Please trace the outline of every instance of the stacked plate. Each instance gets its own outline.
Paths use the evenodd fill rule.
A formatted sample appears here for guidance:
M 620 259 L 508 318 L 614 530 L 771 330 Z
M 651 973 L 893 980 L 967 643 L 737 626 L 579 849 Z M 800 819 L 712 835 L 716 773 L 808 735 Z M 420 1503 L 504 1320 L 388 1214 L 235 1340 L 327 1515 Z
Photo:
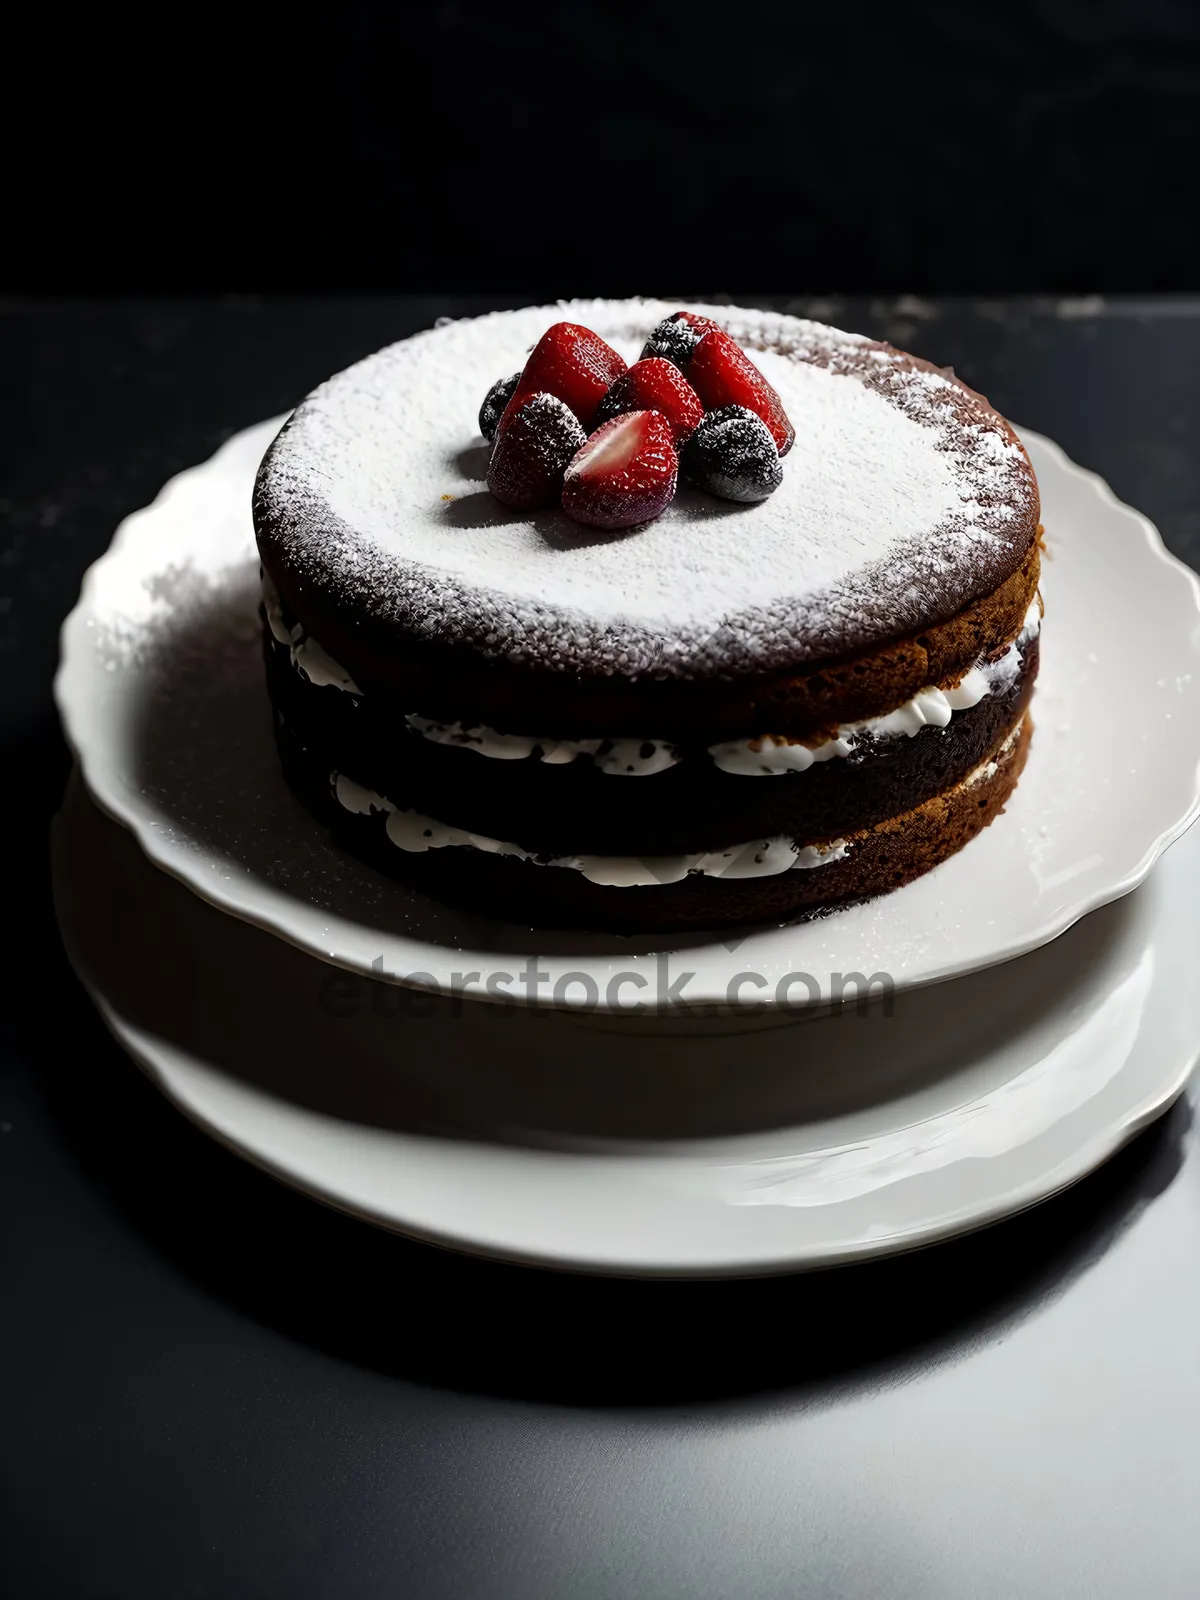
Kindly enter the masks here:
M 809 923 L 732 937 L 647 940 L 551 933 L 469 917 L 426 901 L 336 852 L 278 775 L 261 667 L 250 485 L 278 420 L 244 432 L 123 524 L 64 627 L 57 700 L 80 771 L 60 816 L 55 845 L 59 916 L 72 960 L 116 1037 L 178 1105 L 221 1141 L 314 1196 L 415 1237 L 512 1259 L 614 1273 L 708 1275 L 788 1270 L 909 1248 L 981 1225 L 1048 1196 L 1084 1174 L 1173 1101 L 1200 1050 L 1200 990 L 1191 977 L 1200 942 L 1192 911 L 1200 885 L 1200 839 L 1184 841 L 1150 871 L 1200 810 L 1200 584 L 1165 551 L 1154 528 L 1042 437 L 1023 435 L 1039 477 L 1048 544 L 1043 583 L 1046 612 L 1031 761 L 1006 814 L 958 856 L 894 896 Z

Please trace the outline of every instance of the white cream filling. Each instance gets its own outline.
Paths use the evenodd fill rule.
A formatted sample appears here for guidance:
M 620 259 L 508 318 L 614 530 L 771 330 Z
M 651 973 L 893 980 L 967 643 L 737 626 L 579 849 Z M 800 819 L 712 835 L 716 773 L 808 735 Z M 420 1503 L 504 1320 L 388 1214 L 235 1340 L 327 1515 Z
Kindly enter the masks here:
M 954 715 L 1011 686 L 1021 669 L 1025 645 L 1040 632 L 1041 608 L 1036 596 L 1027 612 L 1020 633 L 1003 655 L 994 660 L 982 658 L 950 689 L 929 686 L 888 714 L 841 725 L 833 736 L 814 747 L 769 735 L 715 744 L 708 751 L 717 768 L 734 775 L 763 776 L 800 772 L 828 760 L 850 756 L 864 738 L 911 737 L 927 726 L 946 727 Z M 603 774 L 645 776 L 668 770 L 682 758 L 668 741 L 632 738 L 560 740 L 500 732 L 484 725 L 465 727 L 460 723 L 446 723 L 411 713 L 404 717 L 409 728 L 431 742 L 473 750 L 484 757 L 504 760 L 525 759 L 536 754 L 543 764 L 566 764 L 587 755 Z M 287 630 L 276 590 L 264 572 L 262 578 L 264 608 L 273 636 L 289 649 L 293 666 L 314 684 L 362 694 L 350 676 L 299 624 Z
M 460 723 L 443 723 L 408 713 L 405 720 L 413 730 L 432 742 L 472 749 L 485 756 L 500 759 L 523 759 L 535 754 L 544 764 L 567 764 L 581 755 L 589 755 L 602 773 L 625 775 L 648 775 L 666 770 L 680 759 L 672 746 L 664 741 L 629 739 L 556 740 L 501 733 L 485 726 L 464 728 Z
M 333 687 L 356 695 L 362 693 L 349 674 L 324 649 L 316 640 L 305 634 L 303 629 L 298 623 L 289 631 L 284 620 L 279 594 L 265 572 L 261 576 L 263 605 L 272 634 L 277 641 L 289 649 L 292 665 L 309 681 L 319 687 Z
M 995 776 L 999 770 L 1002 759 L 1009 753 L 1017 740 L 1024 726 L 1025 721 L 1024 716 L 1013 728 L 991 758 L 974 769 L 963 781 L 963 788 L 971 788 L 979 783 Z
M 1021 631 L 1003 655 L 992 661 L 982 657 L 953 688 L 927 687 L 903 705 L 881 716 L 842 725 L 830 739 L 814 747 L 768 736 L 749 741 L 736 741 L 710 746 L 709 753 L 720 770 L 741 775 L 779 775 L 790 771 L 801 772 L 816 764 L 851 754 L 863 738 L 913 736 L 926 726 L 947 727 L 955 712 L 972 708 L 991 694 L 1003 692 L 1013 684 L 1021 669 L 1025 645 L 1040 632 L 1041 610 L 1036 597 L 1026 613 Z
M 826 844 L 797 847 L 792 841 L 780 838 L 753 842 L 718 852 L 643 858 L 620 856 L 584 855 L 543 859 L 517 845 L 454 828 L 414 811 L 401 810 L 383 796 L 335 772 L 330 777 L 337 801 L 348 811 L 362 815 L 377 813 L 386 815 L 386 831 L 393 846 L 415 854 L 449 846 L 466 846 L 492 853 L 579 871 L 589 882 L 612 887 L 652 886 L 678 882 L 692 874 L 735 879 L 771 876 L 791 869 L 808 870 L 842 859 L 851 847 L 843 838 Z

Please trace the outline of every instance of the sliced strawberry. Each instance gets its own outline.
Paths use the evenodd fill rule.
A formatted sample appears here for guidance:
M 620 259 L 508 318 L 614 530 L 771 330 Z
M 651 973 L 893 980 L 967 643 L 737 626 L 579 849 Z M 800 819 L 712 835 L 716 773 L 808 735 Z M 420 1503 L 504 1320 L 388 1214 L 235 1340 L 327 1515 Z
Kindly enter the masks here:
M 705 333 L 696 348 L 688 365 L 688 380 L 708 411 L 739 404 L 762 418 L 772 434 L 781 457 L 791 449 L 795 435 L 778 394 L 736 342 L 722 330 L 713 329 Z
M 563 480 L 562 507 L 575 521 L 602 528 L 615 529 L 646 523 L 661 514 L 674 498 L 679 464 L 668 421 L 656 411 L 643 410 L 620 414 L 597 429 L 570 461 Z
M 517 386 L 500 420 L 498 432 L 502 432 L 534 393 L 548 393 L 564 401 L 587 430 L 592 429 L 599 404 L 617 377 L 627 369 L 624 359 L 592 330 L 563 321 L 550 327 L 529 355 Z
M 587 439 L 576 416 L 561 399 L 545 392 L 528 397 L 507 426 L 498 433 L 487 471 L 487 486 L 496 498 L 513 509 L 532 510 L 553 505 L 561 494 L 563 470 Z
M 674 443 L 678 449 L 704 417 L 704 408 L 694 390 L 676 366 L 664 358 L 640 359 L 618 378 L 601 403 L 597 416 L 598 424 L 626 412 L 638 410 L 656 410 L 671 424 Z
M 721 326 L 712 319 L 689 311 L 679 311 L 664 319 L 654 328 L 641 353 L 643 359 L 659 357 L 669 360 L 684 371 L 700 339 L 707 332 Z

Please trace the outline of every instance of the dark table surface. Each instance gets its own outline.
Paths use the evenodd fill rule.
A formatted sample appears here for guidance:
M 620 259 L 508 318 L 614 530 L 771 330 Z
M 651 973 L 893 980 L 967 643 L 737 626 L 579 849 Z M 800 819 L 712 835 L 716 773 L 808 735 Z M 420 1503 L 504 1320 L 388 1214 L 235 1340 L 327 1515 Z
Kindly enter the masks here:
M 325 1210 L 236 1160 L 176 1114 L 111 1041 L 63 960 L 49 902 L 45 834 L 69 768 L 49 699 L 58 625 L 118 521 L 237 429 L 288 407 L 331 371 L 436 319 L 510 301 L 430 298 L 2 305 L 0 607 L 8 955 L 0 1036 L 0 1352 L 6 1392 L 0 1429 L 0 1590 L 27 1597 L 502 1597 L 849 1596 L 859 1597 L 1198 1596 L 1200 1585 L 1200 1164 L 1187 1100 L 1071 1193 L 986 1233 L 896 1261 L 820 1275 L 725 1284 L 603 1282 L 475 1262 L 411 1244 Z M 1155 520 L 1176 553 L 1200 562 L 1200 301 L 848 302 L 773 303 L 888 337 L 955 369 L 1018 423 L 1044 431 Z

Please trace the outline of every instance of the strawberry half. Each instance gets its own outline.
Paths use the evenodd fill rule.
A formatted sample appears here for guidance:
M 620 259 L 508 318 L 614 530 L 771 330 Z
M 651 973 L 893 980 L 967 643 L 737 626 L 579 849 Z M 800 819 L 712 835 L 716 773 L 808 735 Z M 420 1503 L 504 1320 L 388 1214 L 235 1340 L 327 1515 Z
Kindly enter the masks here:
M 529 355 L 516 388 L 500 420 L 498 433 L 502 433 L 530 397 L 537 393 L 547 393 L 557 397 L 567 405 L 588 431 L 593 427 L 598 406 L 614 382 L 627 369 L 624 359 L 593 331 L 579 325 L 563 322 L 550 327 Z
M 676 366 L 664 358 L 640 359 L 618 378 L 601 403 L 597 415 L 598 424 L 629 411 L 651 410 L 660 413 L 671 424 L 674 446 L 680 447 L 704 418 L 704 408 L 694 390 Z
M 710 329 L 699 341 L 688 365 L 688 380 L 708 411 L 732 405 L 742 406 L 758 415 L 766 424 L 782 458 L 794 443 L 795 432 L 787 417 L 778 394 L 745 353 L 729 335 L 718 329 Z
M 516 510 L 533 510 L 553 505 L 560 496 L 564 468 L 585 442 L 584 429 L 564 401 L 548 393 L 539 393 L 528 398 L 496 439 L 487 473 L 488 488 L 500 502 Z
M 662 513 L 674 497 L 678 471 L 678 458 L 673 444 L 670 423 L 656 411 L 642 410 L 622 414 L 600 426 L 574 455 L 565 472 L 562 496 L 563 510 L 576 521 L 601 528 L 618 529 L 648 522 Z

